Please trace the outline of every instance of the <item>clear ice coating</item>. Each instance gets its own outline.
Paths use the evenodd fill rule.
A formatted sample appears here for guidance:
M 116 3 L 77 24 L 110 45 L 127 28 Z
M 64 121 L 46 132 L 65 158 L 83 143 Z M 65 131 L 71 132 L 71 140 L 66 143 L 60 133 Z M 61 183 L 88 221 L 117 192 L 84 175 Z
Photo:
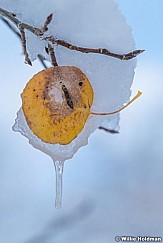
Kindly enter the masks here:
M 1 0 L 1 6 L 18 14 L 19 18 L 34 26 L 41 27 L 49 14 L 54 12 L 53 19 L 49 26 L 49 29 L 46 35 L 52 35 L 58 39 L 62 39 L 76 45 L 84 47 L 101 48 L 106 48 L 113 52 L 121 54 L 127 53 L 135 49 L 135 45 L 131 29 L 127 24 L 124 17 L 113 0 L 103 0 L 99 1 L 89 0 L 85 1 L 77 0 L 57 0 L 51 1 L 41 0 L 23 1 Z M 135 59 L 128 61 L 123 61 L 107 56 L 95 54 L 86 54 L 70 50 L 60 46 L 55 46 L 56 57 L 59 65 L 72 65 L 78 67 L 86 74 L 92 85 L 94 92 L 94 101 L 91 110 L 95 112 L 109 112 L 114 111 L 122 107 L 124 103 L 128 101 L 131 94 L 131 87 L 133 80 L 136 63 Z M 85 146 L 88 142 L 89 137 L 100 125 L 104 125 L 109 129 L 119 129 L 119 115 L 106 116 L 90 116 L 87 121 L 84 128 L 81 132 L 70 144 L 66 145 L 55 144 L 55 145 L 42 142 L 39 138 L 35 136 L 28 126 L 25 119 L 22 109 L 17 112 L 17 117 L 12 130 L 19 132 L 28 138 L 30 144 L 36 148 L 49 155 L 53 159 L 54 163 L 57 161 L 64 161 L 71 158 L 81 146 Z M 28 51 L 32 60 L 36 58 L 38 54 L 44 55 L 47 59 L 49 58 L 45 52 L 46 41 L 42 41 L 31 33 L 27 31 L 27 43 Z M 58 186 L 59 196 L 61 193 L 61 184 L 59 181 Z
M 56 192 L 55 207 L 57 208 L 61 208 L 62 200 L 62 188 L 63 174 L 64 162 L 60 161 L 55 161 L 54 163 L 56 174 Z

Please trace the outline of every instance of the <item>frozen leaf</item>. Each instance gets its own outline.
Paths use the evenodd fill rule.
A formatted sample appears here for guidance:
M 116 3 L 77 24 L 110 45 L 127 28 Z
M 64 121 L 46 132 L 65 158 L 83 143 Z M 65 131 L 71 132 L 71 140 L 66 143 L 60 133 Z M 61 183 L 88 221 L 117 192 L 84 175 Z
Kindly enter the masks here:
M 127 53 L 134 50 L 135 46 L 132 34 L 131 29 L 126 23 L 125 19 L 118 9 L 116 4 L 111 0 L 94 1 L 90 0 L 86 2 L 77 0 L 65 0 L 55 1 L 48 3 L 44 0 L 41 1 L 35 0 L 35 7 L 38 11 L 31 15 L 33 7 L 33 1 L 22 2 L 19 0 L 16 1 L 2 0 L 2 6 L 6 7 L 10 5 L 10 11 L 15 10 L 20 13 L 22 20 L 39 27 L 43 27 L 43 24 L 46 18 L 50 13 L 54 13 L 53 19 L 49 26 L 47 34 L 55 36 L 55 38 L 65 40 L 79 46 L 97 48 L 101 47 L 120 54 Z M 60 46 L 55 46 L 55 51 L 58 64 L 64 66 L 74 66 L 79 68 L 88 78 L 92 86 L 94 94 L 94 101 L 91 109 L 95 112 L 111 112 L 117 110 L 122 107 L 125 102 L 127 102 L 131 94 L 130 88 L 133 80 L 136 63 L 135 59 L 128 61 L 123 61 L 110 57 L 102 55 L 88 53 L 86 54 L 70 50 Z M 49 144 L 41 141 L 31 130 L 27 124 L 22 109 L 19 110 L 14 130 L 19 131 L 28 138 L 30 143 L 35 147 L 48 154 L 55 160 L 63 161 L 72 157 L 77 150 L 88 142 L 88 137 L 101 125 L 107 121 L 107 125 L 108 129 L 114 129 L 118 127 L 119 115 L 107 116 L 89 116 L 83 129 L 73 141 L 66 145 L 56 144 Z M 35 38 L 32 33 L 28 33 L 28 49 L 30 56 L 37 56 L 37 54 L 46 55 L 44 45 L 40 38 Z
M 91 86 L 85 74 L 81 72 L 77 67 L 58 66 L 52 68 L 46 69 L 40 72 L 33 77 L 27 84 L 22 94 L 22 106 L 23 110 L 27 123 L 35 135 L 43 141 L 47 143 L 56 144 L 56 143 L 63 144 L 67 144 L 71 142 L 82 130 L 87 119 L 90 113 L 90 107 L 92 106 L 93 98 L 93 91 Z
M 61 88 L 56 81 L 53 84 L 48 93 L 49 100 L 44 92 L 47 78 L 42 78 L 44 71 L 34 76 L 27 85 L 22 95 L 23 103 L 23 108 L 18 111 L 13 130 L 19 132 L 28 138 L 30 144 L 53 158 L 56 170 L 56 207 L 61 207 L 63 162 L 68 159 L 72 158 L 76 151 L 82 146 L 87 145 L 89 136 L 101 125 L 106 124 L 108 129 L 112 130 L 119 127 L 119 115 L 111 112 L 121 109 L 126 101 L 127 102 L 131 94 L 130 88 L 133 80 L 136 63 L 135 59 L 127 61 L 115 59 L 115 58 L 97 54 L 83 53 L 68 49 L 57 44 L 54 48 L 59 66 L 72 66 L 78 68 L 83 75 L 82 81 L 88 88 L 83 93 L 76 89 L 76 82 L 73 87 L 74 78 L 72 78 L 72 84 L 69 80 L 63 81 L 67 84 L 61 84 Z M 134 50 L 135 46 L 130 27 L 126 24 L 125 20 L 113 0 L 106 0 L 96 1 L 90 0 L 86 1 L 76 0 L 56 0 L 48 2 L 44 0 L 33 0 L 25 1 L 17 0 L 13 1 L 9 0 L 2 0 L 1 5 L 16 14 L 19 19 L 35 27 L 46 30 L 46 36 L 52 36 L 57 40 L 63 40 L 78 46 L 95 48 L 101 51 L 103 48 L 115 53 L 120 54 L 128 53 Z M 28 57 L 34 60 L 39 55 L 44 56 L 48 61 L 49 57 L 45 51 L 48 44 L 48 38 L 43 38 L 28 31 L 22 35 L 26 37 L 27 44 L 22 40 L 26 61 Z M 63 116 L 57 115 L 57 125 L 55 119 L 49 119 L 49 109 L 46 109 L 50 99 L 54 101 L 54 106 L 63 103 L 67 106 L 65 110 L 61 105 L 58 109 L 51 110 L 52 117 L 54 112 L 61 112 Z M 45 20 L 52 12 L 54 17 L 46 29 Z M 107 113 L 115 114 L 108 118 L 96 113 Z M 67 113 L 67 109 L 74 109 L 75 106 L 75 111 Z M 71 121 L 76 121 L 73 128 Z M 86 111 L 82 109 L 86 104 Z M 51 121 L 55 123 L 53 128 Z M 56 74 L 53 75 L 57 81 Z M 74 104 L 74 98 L 76 98 L 76 103 Z M 43 128 L 46 122 L 46 129 Z M 93 112 L 89 112 L 91 107 Z M 53 136 L 55 139 L 51 140 Z

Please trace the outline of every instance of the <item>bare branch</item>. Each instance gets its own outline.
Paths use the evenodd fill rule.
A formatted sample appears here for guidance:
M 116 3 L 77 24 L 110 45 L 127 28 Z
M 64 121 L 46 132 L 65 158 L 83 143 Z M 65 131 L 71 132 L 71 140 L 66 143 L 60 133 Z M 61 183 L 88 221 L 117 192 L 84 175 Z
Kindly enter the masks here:
M 22 41 L 23 52 L 24 51 L 25 60 L 28 64 L 32 66 L 32 64 L 29 58 L 28 51 L 27 53 L 26 41 L 24 29 L 21 27 L 19 27 L 21 39 Z
M 127 60 L 131 59 L 135 57 L 141 53 L 145 51 L 143 50 L 136 50 L 132 52 L 125 54 L 118 54 L 111 52 L 108 50 L 104 48 L 88 48 L 80 47 L 76 46 L 64 41 L 65 40 L 55 40 L 54 43 L 55 44 L 63 46 L 71 50 L 75 50 L 83 53 L 94 53 L 101 54 L 109 56 L 120 59 L 121 60 Z M 52 42 L 52 39 L 51 40 Z
M 4 16 L 5 17 L 15 24 L 18 28 L 26 29 L 27 30 L 38 36 L 41 36 L 45 33 L 42 30 L 36 27 L 34 27 L 28 24 L 24 23 L 23 23 L 19 20 L 17 19 L 15 14 L 5 10 L 1 8 L 0 9 L 0 15 Z
M 60 40 L 56 39 L 52 36 L 48 37 L 45 37 L 42 39 L 47 40 L 56 45 L 60 45 L 69 49 L 72 50 L 78 51 L 84 53 L 92 53 L 101 54 L 109 56 L 122 60 L 129 60 L 135 57 L 145 51 L 143 50 L 136 50 L 132 52 L 125 54 L 118 54 L 111 52 L 108 50 L 104 48 L 88 48 L 76 46 L 69 43 L 63 40 Z
M 114 134 L 118 134 L 119 132 L 115 130 L 105 128 L 105 127 L 100 126 L 99 129 L 101 130 L 105 130 L 103 131 L 108 132 Z
M 46 36 L 45 33 L 48 27 L 48 25 L 51 21 L 52 17 L 52 14 L 48 16 L 46 20 L 42 29 L 35 27 L 32 26 L 26 23 L 22 23 L 21 21 L 16 18 L 15 14 L 12 13 L 0 8 L 0 14 L 5 17 L 11 21 L 19 28 L 25 29 L 31 32 L 37 36 L 44 40 L 47 40 L 53 44 L 60 45 L 66 48 L 84 53 L 95 53 L 109 56 L 120 59 L 121 60 L 129 60 L 136 57 L 138 55 L 145 51 L 143 50 L 135 50 L 129 53 L 123 54 L 117 54 L 110 51 L 104 48 L 90 48 L 80 47 L 67 42 L 63 40 L 60 40 L 53 37 L 55 36 Z
M 48 52 L 50 56 L 52 65 L 54 66 L 58 66 L 55 55 L 54 49 L 49 43 L 48 46 Z
M 48 68 L 46 64 L 45 63 L 46 58 L 44 57 L 40 54 L 38 54 L 38 57 L 41 63 L 46 70 Z
M 0 9 L 0 14 L 5 17 L 11 21 L 18 27 L 18 26 L 21 22 L 17 19 L 15 14 L 5 10 L 1 8 Z
M 42 29 L 43 33 L 44 33 L 48 30 L 48 26 L 50 23 L 52 19 L 53 15 L 54 14 L 50 14 L 47 18 Z
M 3 17 L 0 17 L 0 18 L 2 21 L 4 23 L 8 26 L 11 31 L 15 33 L 18 38 L 21 39 L 20 33 L 18 31 L 14 26 L 13 24 L 12 24 Z
M 21 41 L 21 35 L 20 34 L 14 26 L 10 23 L 3 17 L 0 17 L 0 18 L 9 28 Z M 41 63 L 46 70 L 47 68 L 47 66 L 44 61 L 47 60 L 40 54 L 38 54 L 38 58 Z

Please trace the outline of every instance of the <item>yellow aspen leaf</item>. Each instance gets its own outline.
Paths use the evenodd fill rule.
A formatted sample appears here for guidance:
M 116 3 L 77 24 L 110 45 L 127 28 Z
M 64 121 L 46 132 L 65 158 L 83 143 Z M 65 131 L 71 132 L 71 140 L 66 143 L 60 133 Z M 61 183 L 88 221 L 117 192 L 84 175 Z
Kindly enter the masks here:
M 92 87 L 87 77 L 79 68 L 71 66 L 58 66 L 49 68 L 39 72 L 30 79 L 25 88 L 21 96 L 22 98 L 22 106 L 25 117 L 28 125 L 35 135 L 43 141 L 47 143 L 56 144 L 56 143 L 63 144 L 68 144 L 80 133 L 83 128 L 86 121 L 90 113 L 90 109 L 92 105 L 94 95 Z

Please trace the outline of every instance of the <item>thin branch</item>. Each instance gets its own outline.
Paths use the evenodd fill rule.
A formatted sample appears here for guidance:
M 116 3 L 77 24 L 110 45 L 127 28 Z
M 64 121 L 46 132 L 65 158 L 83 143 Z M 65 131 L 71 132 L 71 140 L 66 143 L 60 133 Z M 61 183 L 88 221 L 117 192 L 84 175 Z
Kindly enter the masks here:
M 45 63 L 46 58 L 40 54 L 38 54 L 38 58 L 45 69 L 47 69 L 48 68 L 46 64 Z
M 32 64 L 29 57 L 27 50 L 26 44 L 26 40 L 25 36 L 24 27 L 23 29 L 20 25 L 19 30 L 20 30 L 20 34 L 22 42 L 23 51 L 24 51 L 25 60 L 28 64 L 32 66 Z
M 42 36 L 44 33 L 41 29 L 37 28 L 25 23 L 23 23 L 19 20 L 17 19 L 15 14 L 11 12 L 5 10 L 1 8 L 0 9 L 0 14 L 8 19 L 12 22 L 13 22 L 19 29 L 21 25 L 21 28 L 28 30 L 34 34 L 38 36 Z
M 53 15 L 54 14 L 50 14 L 47 18 L 42 29 L 43 33 L 44 33 L 48 30 L 48 26 L 50 23 L 52 19 Z
M 42 29 L 35 27 L 32 26 L 26 23 L 21 23 L 21 21 L 16 18 L 15 14 L 12 13 L 0 8 L 0 14 L 5 17 L 12 21 L 19 29 L 20 27 L 27 30 L 31 32 L 37 36 L 44 40 L 47 40 L 53 44 L 58 45 L 60 45 L 71 50 L 75 50 L 84 53 L 95 53 L 109 56 L 120 59 L 121 60 L 129 60 L 135 57 L 141 53 L 145 51 L 143 50 L 135 50 L 129 53 L 123 54 L 117 54 L 110 51 L 104 48 L 90 48 L 80 47 L 67 42 L 66 41 L 57 39 L 52 36 L 46 36 L 45 33 L 47 26 L 50 22 L 52 18 L 52 14 L 48 16 L 48 17 L 46 20 Z
M 43 38 L 43 39 L 51 41 L 51 43 L 56 45 L 60 45 L 69 49 L 72 50 L 78 51 L 84 53 L 93 53 L 105 55 L 109 56 L 122 60 L 129 60 L 135 57 L 145 51 L 143 50 L 136 50 L 126 54 L 118 54 L 111 52 L 105 48 L 88 48 L 76 46 L 69 43 L 63 40 L 58 40 L 56 39 L 52 36 L 48 37 Z
M 16 36 L 20 39 L 21 39 L 20 33 L 18 31 L 15 27 L 14 25 L 9 22 L 3 17 L 0 16 L 0 18 L 2 21 L 3 22 L 8 26 L 11 31 L 15 33 Z
M 21 36 L 17 29 L 3 17 L 0 17 L 0 18 L 9 28 L 19 39 L 21 42 Z M 45 59 L 46 61 L 45 57 L 44 57 L 40 54 L 38 54 L 38 58 L 41 63 L 46 70 L 48 68 L 46 64 L 45 63 Z
M 48 52 L 50 56 L 52 65 L 55 67 L 56 66 L 58 66 L 57 61 L 55 55 L 54 49 L 49 43 L 48 46 Z
M 111 129 L 108 129 L 104 127 L 100 126 L 99 129 L 101 130 L 105 130 L 103 131 L 108 132 L 114 134 L 118 134 L 119 132 L 115 130 Z
M 0 9 L 0 14 L 5 17 L 7 18 L 11 21 L 17 26 L 21 23 L 18 19 L 17 19 L 15 14 L 5 10 L 1 8 Z

